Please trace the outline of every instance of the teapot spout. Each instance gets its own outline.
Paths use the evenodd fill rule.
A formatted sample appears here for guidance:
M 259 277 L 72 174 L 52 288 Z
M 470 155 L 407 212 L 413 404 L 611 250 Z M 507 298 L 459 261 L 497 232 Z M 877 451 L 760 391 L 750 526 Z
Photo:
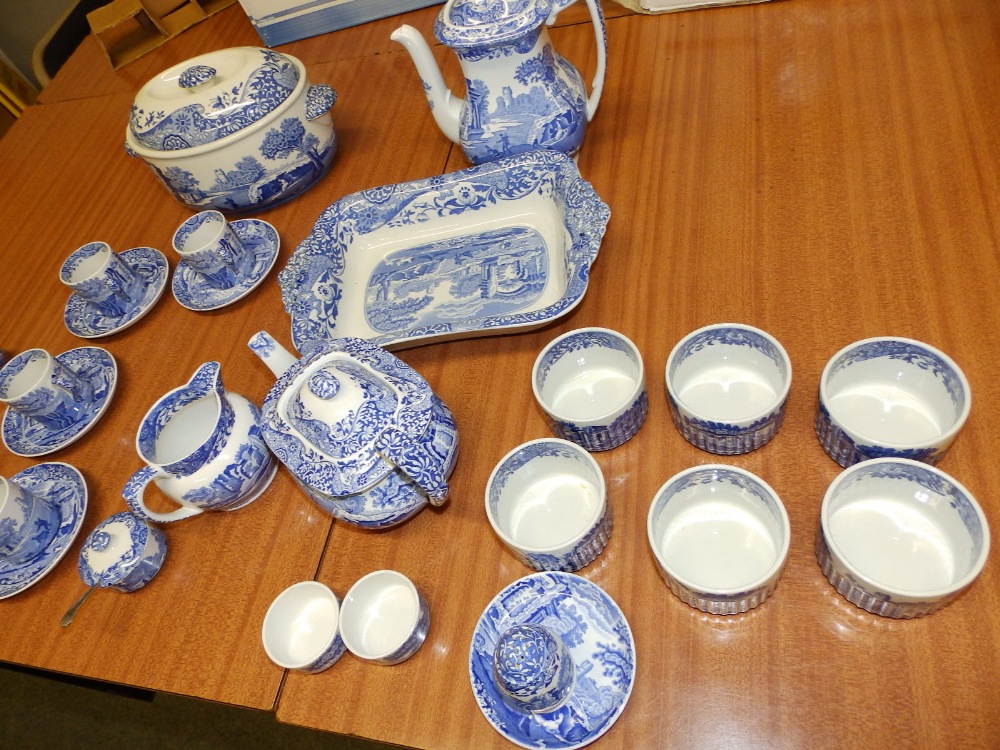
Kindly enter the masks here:
M 429 46 L 422 35 L 412 26 L 404 24 L 391 34 L 390 39 L 399 43 L 408 51 L 422 81 L 435 121 L 445 136 L 455 143 L 460 143 L 459 126 L 464 100 L 456 96 L 446 87 L 438 65 Z
M 265 331 L 259 331 L 249 340 L 248 347 L 265 363 L 275 376 L 279 378 L 291 367 L 296 363 L 297 359 L 283 347 L 269 334 Z

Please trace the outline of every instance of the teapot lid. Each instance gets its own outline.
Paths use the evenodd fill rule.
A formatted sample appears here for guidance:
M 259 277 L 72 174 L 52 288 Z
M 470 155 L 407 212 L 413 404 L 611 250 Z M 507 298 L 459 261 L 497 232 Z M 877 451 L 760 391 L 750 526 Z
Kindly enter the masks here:
M 365 339 L 345 338 L 318 343 L 280 377 L 270 391 L 262 407 L 262 428 L 266 442 L 297 479 L 313 490 L 336 498 L 360 492 L 379 482 L 397 467 L 389 457 L 398 443 L 418 442 L 430 425 L 433 394 L 429 385 L 416 371 L 385 350 Z
M 219 50 L 196 57 L 169 68 L 146 83 L 137 93 L 130 114 L 129 129 L 138 143 L 155 151 L 181 150 L 220 140 L 269 117 L 271 113 L 290 97 L 302 78 L 301 63 L 293 57 L 266 49 L 249 46 Z
M 464 48 L 508 42 L 525 33 L 540 27 L 553 12 L 553 0 L 448 0 L 435 22 L 435 36 L 444 44 L 453 48 Z

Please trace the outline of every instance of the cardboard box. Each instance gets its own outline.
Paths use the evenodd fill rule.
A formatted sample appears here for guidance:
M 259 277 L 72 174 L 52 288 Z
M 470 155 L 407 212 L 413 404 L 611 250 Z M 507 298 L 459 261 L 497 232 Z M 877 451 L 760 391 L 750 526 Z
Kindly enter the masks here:
M 98 8 L 87 15 L 88 22 L 94 35 L 110 61 L 113 69 L 117 69 L 157 47 L 168 39 L 213 14 L 232 4 L 236 0 L 114 0 L 108 5 Z
M 418 9 L 442 3 L 441 0 L 239 0 L 265 45 L 274 46 Z

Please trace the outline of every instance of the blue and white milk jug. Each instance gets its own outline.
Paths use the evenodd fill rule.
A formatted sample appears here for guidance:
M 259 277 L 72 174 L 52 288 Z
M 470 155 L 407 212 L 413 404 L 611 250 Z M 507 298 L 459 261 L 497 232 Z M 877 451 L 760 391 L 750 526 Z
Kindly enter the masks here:
M 597 39 L 597 67 L 589 98 L 580 72 L 553 48 L 546 26 L 554 21 L 556 14 L 574 0 L 447 0 L 436 21 L 435 34 L 439 41 L 457 53 L 465 80 L 466 99 L 458 98 L 446 87 L 439 68 L 424 37 L 411 26 L 403 25 L 390 36 L 408 50 L 421 77 L 436 123 L 447 137 L 461 146 L 469 160 L 477 165 L 502 156 L 549 147 L 575 156 L 582 142 L 587 124 L 596 111 L 604 83 L 607 43 L 605 23 L 599 0 L 587 0 Z

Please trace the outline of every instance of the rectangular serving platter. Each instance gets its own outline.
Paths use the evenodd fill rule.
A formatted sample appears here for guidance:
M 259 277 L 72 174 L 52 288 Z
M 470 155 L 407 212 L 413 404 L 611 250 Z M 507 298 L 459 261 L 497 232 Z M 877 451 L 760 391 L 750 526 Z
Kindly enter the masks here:
M 390 350 L 461 337 L 516 332 L 542 326 L 568 313 L 582 300 L 611 212 L 581 175 L 572 159 L 556 151 L 532 151 L 440 176 L 361 191 L 339 200 L 323 212 L 308 237 L 296 249 L 279 278 L 284 305 L 292 319 L 292 339 L 299 351 L 310 341 L 349 337 L 366 338 Z

